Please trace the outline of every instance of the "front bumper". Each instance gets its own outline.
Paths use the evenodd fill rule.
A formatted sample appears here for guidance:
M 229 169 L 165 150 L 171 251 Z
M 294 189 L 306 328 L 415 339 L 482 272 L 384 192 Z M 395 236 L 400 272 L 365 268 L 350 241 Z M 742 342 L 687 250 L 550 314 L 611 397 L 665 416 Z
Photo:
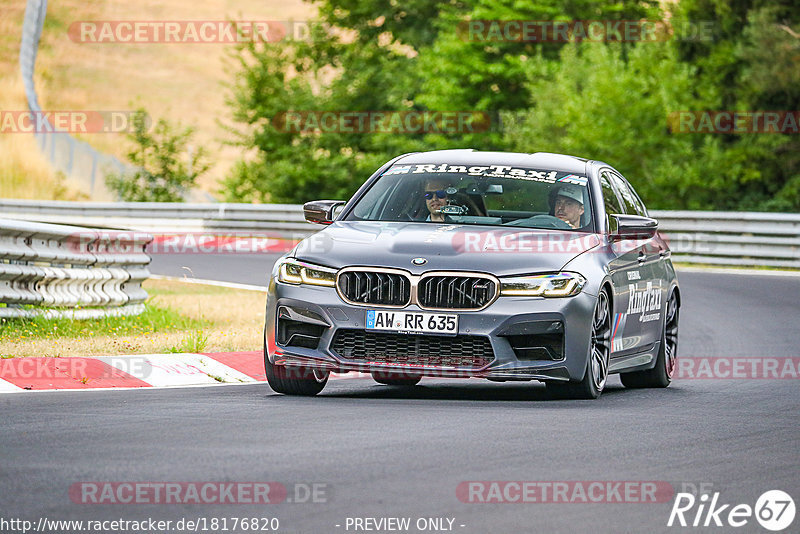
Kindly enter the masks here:
M 270 361 L 278 365 L 314 367 L 339 372 L 355 371 L 366 372 L 403 372 L 436 377 L 474 377 L 495 380 L 580 380 L 584 375 L 588 358 L 592 316 L 594 311 L 596 297 L 584 292 L 568 298 L 501 297 L 485 309 L 473 312 L 459 312 L 459 335 L 486 336 L 489 340 L 495 357 L 489 364 L 479 368 L 427 365 L 366 362 L 343 358 L 330 348 L 338 329 L 364 329 L 367 310 L 381 307 L 356 306 L 345 303 L 333 288 L 290 285 L 276 282 L 273 276 L 268 291 L 266 315 L 265 343 Z M 519 359 L 509 340 L 510 335 L 548 332 L 557 330 L 563 334 L 563 358 L 556 360 L 535 360 Z M 311 321 L 322 326 L 317 348 L 290 346 L 276 342 L 277 314 L 279 309 L 297 319 Z M 410 304 L 404 311 L 427 311 Z

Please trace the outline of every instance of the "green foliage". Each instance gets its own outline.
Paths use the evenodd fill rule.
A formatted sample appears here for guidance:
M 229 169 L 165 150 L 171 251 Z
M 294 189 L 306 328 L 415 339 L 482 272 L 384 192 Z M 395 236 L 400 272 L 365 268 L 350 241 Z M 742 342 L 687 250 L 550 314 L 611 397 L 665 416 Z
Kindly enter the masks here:
M 347 198 L 383 161 L 410 151 L 471 147 L 476 149 L 562 152 L 609 162 L 629 177 L 650 207 L 678 209 L 800 210 L 800 148 L 797 135 L 680 133 L 667 121 L 671 113 L 687 110 L 800 110 L 800 48 L 798 34 L 799 13 L 789 0 L 686 0 L 664 5 L 672 11 L 667 17 L 655 1 L 621 0 L 611 3 L 598 0 L 458 0 L 394 2 L 375 0 L 316 0 L 323 22 L 337 31 L 317 27 L 309 42 L 240 45 L 235 56 L 237 71 L 230 102 L 234 120 L 242 125 L 242 146 L 251 150 L 224 182 L 223 195 L 230 201 L 303 202 L 317 198 Z M 677 29 L 710 25 L 711 35 L 679 33 L 671 41 L 628 43 L 484 42 L 465 33 L 466 21 L 493 20 L 642 20 L 670 20 Z M 502 127 L 479 133 L 412 134 L 281 131 L 279 118 L 287 111 L 409 111 L 483 111 L 503 116 Z
M 133 130 L 127 136 L 134 146 L 128 153 L 128 159 L 135 169 L 132 173 L 111 174 L 106 177 L 107 186 L 123 201 L 180 202 L 187 191 L 195 185 L 197 177 L 207 171 L 209 166 L 205 161 L 205 152 L 203 148 L 187 152 L 194 130 L 171 125 L 164 119 L 160 119 L 151 131 L 149 118 L 145 110 L 139 109 L 131 118 Z
M 700 208 L 730 188 L 730 176 L 719 172 L 721 149 L 719 139 L 701 134 L 676 134 L 670 131 L 667 120 L 668 114 L 676 110 L 696 109 L 701 103 L 691 96 L 696 82 L 694 69 L 678 61 L 672 48 L 665 43 L 641 43 L 631 49 L 625 59 L 620 45 L 606 46 L 595 42 L 564 48 L 558 62 L 549 63 L 541 58 L 530 62 L 528 69 L 530 93 L 535 96 L 538 104 L 530 109 L 506 116 L 506 138 L 510 149 L 522 152 L 563 152 L 580 156 L 590 154 L 592 158 L 608 162 L 623 172 L 633 183 L 649 207 L 671 207 L 677 202 L 691 208 Z
M 608 2 L 593 0 L 578 0 L 567 2 L 556 0 L 521 1 L 515 0 L 475 0 L 469 10 L 463 11 L 449 10 L 436 24 L 442 29 L 427 53 L 420 53 L 420 69 L 425 79 L 420 101 L 432 109 L 518 110 L 529 106 L 532 97 L 526 84 L 526 63 L 529 58 L 541 55 L 550 59 L 557 58 L 559 50 L 567 43 L 559 42 L 519 42 L 485 39 L 488 32 L 469 32 L 466 21 L 564 21 L 661 19 L 657 1 L 623 0 Z
M 697 66 L 698 77 L 718 95 L 717 106 L 706 109 L 729 110 L 776 110 L 795 111 L 800 109 L 800 14 L 795 0 L 737 0 L 722 2 L 715 0 L 681 0 L 674 9 L 677 21 L 698 20 L 710 21 L 713 25 L 713 39 L 676 42 L 680 60 Z M 753 134 L 720 136 L 726 150 L 725 168 L 739 174 L 732 192 L 740 199 L 734 205 L 737 210 L 800 211 L 800 136 L 795 134 Z M 731 205 L 712 203 L 707 207 L 718 209 Z M 749 168 L 748 172 L 741 171 L 744 164 Z
M 200 353 L 204 351 L 208 344 L 209 334 L 204 334 L 203 330 L 198 329 L 191 331 L 184 337 L 179 345 L 165 348 L 163 352 L 172 353 Z

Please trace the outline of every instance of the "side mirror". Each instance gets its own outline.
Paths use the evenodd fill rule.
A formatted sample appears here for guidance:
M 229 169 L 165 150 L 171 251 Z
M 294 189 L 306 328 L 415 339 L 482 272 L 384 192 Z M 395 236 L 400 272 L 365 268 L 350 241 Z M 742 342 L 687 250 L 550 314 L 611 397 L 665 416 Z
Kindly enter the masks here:
M 613 241 L 625 239 L 646 239 L 651 238 L 655 235 L 658 228 L 658 221 L 652 218 L 635 215 L 611 214 L 609 217 L 609 238 Z
M 345 201 L 325 200 L 306 202 L 303 207 L 304 215 L 306 221 L 319 224 L 330 224 L 334 219 L 336 215 L 334 212 L 337 208 L 344 205 Z

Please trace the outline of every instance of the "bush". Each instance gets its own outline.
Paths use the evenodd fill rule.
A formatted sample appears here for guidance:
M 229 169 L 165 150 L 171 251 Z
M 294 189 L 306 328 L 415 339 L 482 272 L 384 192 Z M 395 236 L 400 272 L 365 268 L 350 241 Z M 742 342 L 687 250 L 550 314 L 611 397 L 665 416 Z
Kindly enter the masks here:
M 151 132 L 149 118 L 145 110 L 139 109 L 132 119 L 133 131 L 128 134 L 128 138 L 135 144 L 128 154 L 128 159 L 135 168 L 132 172 L 124 172 L 120 174 L 112 174 L 106 177 L 106 184 L 123 201 L 179 202 L 183 201 L 185 193 L 196 185 L 196 178 L 208 170 L 209 166 L 205 161 L 205 152 L 202 147 L 192 152 L 186 151 L 195 130 L 171 125 L 165 119 L 160 119 Z

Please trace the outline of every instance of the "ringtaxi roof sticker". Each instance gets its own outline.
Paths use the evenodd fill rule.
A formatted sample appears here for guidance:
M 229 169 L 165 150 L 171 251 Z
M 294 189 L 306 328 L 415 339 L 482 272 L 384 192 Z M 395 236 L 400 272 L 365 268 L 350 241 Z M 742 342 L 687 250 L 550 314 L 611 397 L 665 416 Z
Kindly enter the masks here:
M 434 173 L 461 174 L 473 177 L 504 178 L 550 183 L 562 182 L 585 187 L 587 186 L 587 177 L 550 170 L 519 168 L 503 165 L 474 166 L 462 165 L 453 165 L 445 163 L 439 164 L 394 165 L 385 172 L 383 176 L 403 174 L 429 174 Z

